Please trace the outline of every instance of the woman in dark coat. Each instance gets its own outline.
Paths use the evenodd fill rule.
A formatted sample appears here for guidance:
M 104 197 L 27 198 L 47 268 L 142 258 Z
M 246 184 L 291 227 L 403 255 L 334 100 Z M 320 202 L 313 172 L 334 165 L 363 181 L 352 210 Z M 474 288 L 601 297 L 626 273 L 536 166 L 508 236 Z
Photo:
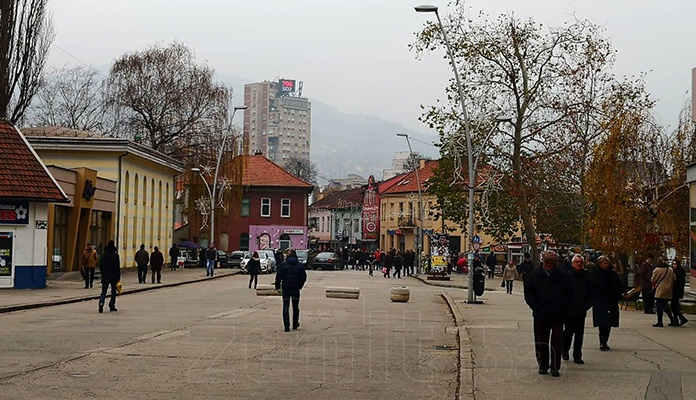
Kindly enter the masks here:
M 107 289 L 111 285 L 111 296 L 109 304 L 110 311 L 117 311 L 115 304 L 117 292 L 116 285 L 120 280 L 121 276 L 120 263 L 120 258 L 116 250 L 115 244 L 113 240 L 110 240 L 105 250 L 105 254 L 102 256 L 100 265 L 102 288 L 99 303 L 99 312 L 102 313 L 105 301 Z
M 161 283 L 161 273 L 164 262 L 164 258 L 162 253 L 161 253 L 156 245 L 153 252 L 150 256 L 150 263 L 152 274 L 151 281 L 154 285 L 155 281 L 155 277 L 157 284 Z
M 605 351 L 609 350 L 608 341 L 612 327 L 619 327 L 619 308 L 618 303 L 622 298 L 623 293 L 622 284 L 618 275 L 610 266 L 610 260 L 605 256 L 600 256 L 597 261 L 599 267 L 594 269 L 592 275 L 594 292 L 592 305 L 593 309 L 593 326 L 599 328 L 600 351 Z
M 686 272 L 679 260 L 672 260 L 672 265 L 675 275 L 675 280 L 673 286 L 673 293 L 671 301 L 671 309 L 677 325 L 681 326 L 688 322 L 688 321 L 681 312 L 680 299 L 684 298 L 684 288 L 686 281 Z
M 400 280 L 401 276 L 401 272 L 403 264 L 403 258 L 402 253 L 399 251 L 395 254 L 393 263 L 395 271 L 393 275 L 393 277 L 398 277 Z
M 254 289 L 258 288 L 257 287 L 258 275 L 260 274 L 261 270 L 260 260 L 259 255 L 257 251 L 255 251 L 251 258 L 248 262 L 246 267 L 250 277 L 249 285 L 249 289 L 251 289 L 252 281 L 254 285 Z

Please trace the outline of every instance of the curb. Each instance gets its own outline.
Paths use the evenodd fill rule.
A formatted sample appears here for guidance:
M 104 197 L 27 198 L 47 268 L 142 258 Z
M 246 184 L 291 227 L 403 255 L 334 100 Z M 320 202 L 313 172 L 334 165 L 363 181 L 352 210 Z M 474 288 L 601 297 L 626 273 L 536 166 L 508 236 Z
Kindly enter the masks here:
M 455 323 L 457 338 L 459 346 L 458 361 L 458 387 L 455 396 L 458 399 L 475 399 L 474 372 L 474 354 L 471 345 L 471 339 L 468 331 L 464 325 L 464 317 L 453 299 L 447 293 L 440 293 L 440 295 L 447 304 L 452 314 Z
M 40 308 L 89 301 L 98 300 L 101 295 L 88 295 L 84 296 L 81 296 L 57 300 L 6 306 L 0 306 L 0 314 L 14 312 L 24 310 Z M 177 282 L 137 288 L 135 289 L 125 290 L 117 296 L 121 296 L 155 290 L 160 288 L 173 287 L 209 280 L 220 279 L 229 276 L 233 276 L 240 273 L 238 271 L 211 277 L 206 277 L 206 279 L 196 279 Z

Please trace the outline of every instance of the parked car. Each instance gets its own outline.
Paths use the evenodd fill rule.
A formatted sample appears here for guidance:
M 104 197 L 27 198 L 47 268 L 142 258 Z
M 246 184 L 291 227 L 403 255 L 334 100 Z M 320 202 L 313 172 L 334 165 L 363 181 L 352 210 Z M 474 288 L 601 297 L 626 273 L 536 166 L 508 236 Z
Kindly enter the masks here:
M 241 268 L 241 263 L 246 253 L 250 253 L 249 252 L 241 251 L 233 251 L 229 256 L 229 264 L 230 268 Z
M 218 263 L 217 267 L 220 268 L 229 268 L 229 259 L 228 255 L 224 251 L 218 250 L 217 251 Z
M 311 251 L 309 250 L 296 250 L 296 251 L 298 258 L 300 264 L 304 266 L 305 269 L 311 269 Z
M 268 253 L 263 253 L 259 250 L 259 255 L 261 270 L 261 274 L 266 274 L 272 272 L 275 261 L 274 257 L 269 257 Z M 246 265 L 251 258 L 253 253 L 249 252 L 245 253 L 240 265 L 241 272 L 246 275 L 247 271 Z
M 266 256 L 270 261 L 270 268 L 268 272 L 265 273 L 275 273 L 277 270 L 278 265 L 277 264 L 275 258 L 275 252 L 272 250 L 258 250 L 259 255 L 262 260 L 264 259 L 263 255 L 267 255 Z
M 313 269 L 327 269 L 331 270 L 342 269 L 342 260 L 338 254 L 331 252 L 321 252 L 312 258 L 311 265 Z

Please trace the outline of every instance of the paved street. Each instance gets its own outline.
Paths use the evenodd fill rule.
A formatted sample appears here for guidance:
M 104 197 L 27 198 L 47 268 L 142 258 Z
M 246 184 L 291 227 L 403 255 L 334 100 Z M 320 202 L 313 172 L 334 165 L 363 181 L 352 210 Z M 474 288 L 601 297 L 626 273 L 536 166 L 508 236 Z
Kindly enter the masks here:
M 128 293 L 118 299 L 119 313 L 98 314 L 93 300 L 0 314 L 3 338 L 0 348 L 0 376 L 4 398 L 17 399 L 42 398 L 231 398 L 390 399 L 395 398 L 528 399 L 601 398 L 628 399 L 696 399 L 696 347 L 692 342 L 696 328 L 696 317 L 683 327 L 652 328 L 656 316 L 636 311 L 621 311 L 621 327 L 612 331 L 609 352 L 599 352 L 597 332 L 588 316 L 585 334 L 584 365 L 563 362 L 560 378 L 538 375 L 533 353 L 531 313 L 523 301 L 521 282 L 516 283 L 514 295 L 506 295 L 495 279 L 479 305 L 466 304 L 466 276 L 454 275 L 451 282 L 422 281 L 410 277 L 394 281 L 356 271 L 309 272 L 309 281 L 301 301 L 301 330 L 282 333 L 280 297 L 259 297 L 246 287 L 248 277 L 223 269 L 211 280 L 199 269 L 164 273 L 163 285 L 137 285 L 135 276 L 123 275 Z M 78 300 L 98 293 L 78 288 L 79 282 L 49 281 L 49 289 L 33 291 L 0 291 L 0 310 L 30 305 L 29 295 L 40 301 Z M 326 286 L 358 286 L 362 290 L 360 300 L 326 299 Z M 389 302 L 390 287 L 396 283 L 410 286 L 412 300 L 406 304 Z M 270 284 L 274 276 L 266 275 L 259 281 Z

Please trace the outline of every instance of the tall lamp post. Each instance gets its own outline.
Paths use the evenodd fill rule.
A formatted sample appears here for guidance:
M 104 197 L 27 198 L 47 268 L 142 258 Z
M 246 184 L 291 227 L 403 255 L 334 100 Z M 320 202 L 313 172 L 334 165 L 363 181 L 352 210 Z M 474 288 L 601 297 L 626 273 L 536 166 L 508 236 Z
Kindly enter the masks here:
M 227 139 L 232 131 L 231 126 L 235 115 L 238 110 L 243 110 L 249 108 L 246 106 L 235 106 L 229 121 L 229 125 L 223 131 L 222 141 L 219 147 L 215 166 L 213 183 L 211 188 L 206 179 L 203 175 L 200 168 L 195 167 L 190 170 L 193 172 L 198 173 L 204 183 L 210 199 L 210 244 L 215 242 L 215 207 L 217 191 L 217 186 L 220 163 L 225 149 L 225 144 Z
M 447 52 L 451 63 L 457 85 L 460 103 L 462 110 L 462 117 L 464 125 L 464 130 L 466 142 L 468 171 L 468 189 L 469 193 L 468 216 L 468 230 L 469 250 L 467 259 L 470 273 L 468 275 L 468 289 L 467 302 L 473 304 L 475 301 L 473 285 L 474 281 L 473 264 L 473 249 L 472 242 L 474 235 L 474 209 L 475 177 L 473 153 L 469 120 L 465 102 L 464 91 L 450 43 L 438 12 L 438 7 L 433 5 L 422 5 L 415 7 L 415 12 L 430 12 L 435 13 L 446 47 Z
M 416 177 L 418 188 L 418 198 L 419 218 L 419 222 L 418 231 L 416 237 L 417 244 L 416 263 L 416 270 L 420 272 L 421 264 L 421 254 L 423 246 L 423 229 L 424 211 L 422 197 L 421 183 L 419 175 L 419 165 L 416 164 L 416 160 L 410 143 L 410 139 L 408 135 L 401 133 L 396 133 L 397 136 L 406 138 L 409 149 L 410 156 L 415 169 Z

